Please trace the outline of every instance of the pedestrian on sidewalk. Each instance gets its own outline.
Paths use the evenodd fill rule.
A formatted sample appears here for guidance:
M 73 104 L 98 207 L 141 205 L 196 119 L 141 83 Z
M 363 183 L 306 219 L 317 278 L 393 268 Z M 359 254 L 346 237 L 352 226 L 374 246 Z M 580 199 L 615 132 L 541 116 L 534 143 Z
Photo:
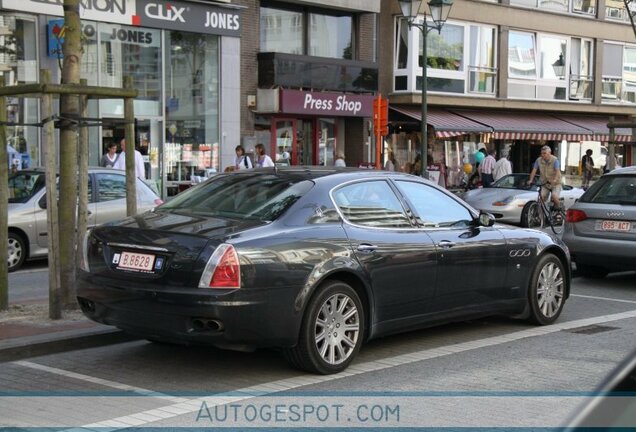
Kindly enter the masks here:
M 593 172 L 594 164 L 592 157 L 593 152 L 591 149 L 587 149 L 585 154 L 582 158 L 581 162 L 582 172 L 582 189 L 587 190 L 590 182 L 593 176 Z

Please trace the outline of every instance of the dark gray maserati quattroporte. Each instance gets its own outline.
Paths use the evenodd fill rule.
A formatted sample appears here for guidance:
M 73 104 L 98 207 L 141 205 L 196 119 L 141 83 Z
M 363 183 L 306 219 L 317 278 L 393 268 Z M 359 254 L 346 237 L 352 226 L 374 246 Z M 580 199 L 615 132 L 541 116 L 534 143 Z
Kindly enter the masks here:
M 350 364 L 364 341 L 389 334 L 431 325 L 495 314 L 527 319 L 539 325 L 550 324 L 558 318 L 570 291 L 570 256 L 564 243 L 539 231 L 494 224 L 493 216 L 478 212 L 452 194 L 419 177 L 383 171 L 337 169 L 313 167 L 265 168 L 218 175 L 147 213 L 93 229 L 85 238 L 83 260 L 79 273 L 78 300 L 83 312 L 93 320 L 120 328 L 153 341 L 210 344 L 227 348 L 280 347 L 294 367 L 322 374 L 340 372 Z

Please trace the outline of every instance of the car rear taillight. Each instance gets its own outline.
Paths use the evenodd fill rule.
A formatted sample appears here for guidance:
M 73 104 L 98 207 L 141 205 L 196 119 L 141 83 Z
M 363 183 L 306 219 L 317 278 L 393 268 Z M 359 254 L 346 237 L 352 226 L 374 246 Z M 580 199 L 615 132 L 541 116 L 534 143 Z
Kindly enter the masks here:
M 240 265 L 237 252 L 231 244 L 221 244 L 217 248 L 208 261 L 201 277 L 198 287 L 203 288 L 230 289 L 240 288 L 241 284 L 240 277 Z
M 587 216 L 585 212 L 580 210 L 572 209 L 568 209 L 566 213 L 566 221 L 570 223 L 575 223 L 583 221 L 587 219 Z
M 164 202 L 160 199 L 158 198 L 154 200 L 154 204 L 158 206 L 159 205 L 163 204 Z

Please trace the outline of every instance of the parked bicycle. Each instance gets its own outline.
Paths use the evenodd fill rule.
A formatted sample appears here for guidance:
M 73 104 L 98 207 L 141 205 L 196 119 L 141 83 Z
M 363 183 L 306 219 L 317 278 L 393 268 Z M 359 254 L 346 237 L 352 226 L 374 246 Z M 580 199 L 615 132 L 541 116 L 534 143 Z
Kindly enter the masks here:
M 555 208 L 554 204 L 551 199 L 551 188 L 549 183 L 539 184 L 538 191 L 538 196 L 537 201 L 532 204 L 528 210 L 528 226 L 534 228 L 543 228 L 549 225 L 552 230 L 555 234 L 559 234 L 563 231 L 565 219 L 564 203 L 562 201 L 559 207 Z M 541 187 L 545 187 L 550 190 L 550 194 L 545 201 L 541 194 Z

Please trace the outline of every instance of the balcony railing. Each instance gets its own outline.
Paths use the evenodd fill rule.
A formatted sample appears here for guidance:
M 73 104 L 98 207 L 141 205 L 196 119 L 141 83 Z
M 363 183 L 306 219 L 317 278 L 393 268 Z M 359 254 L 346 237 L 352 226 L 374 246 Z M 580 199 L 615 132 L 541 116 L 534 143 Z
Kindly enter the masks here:
M 494 95 L 496 94 L 497 74 L 499 69 L 495 68 L 476 66 L 468 66 L 469 81 L 468 84 L 468 93 L 472 93 Z
M 588 75 L 577 75 L 571 74 L 569 80 L 569 100 L 592 100 L 593 96 L 593 91 L 594 87 L 593 82 L 593 77 Z
M 378 88 L 378 63 L 370 62 L 326 58 L 277 53 L 258 53 L 258 84 L 260 88 L 269 88 L 277 86 L 297 88 L 310 88 L 324 90 L 361 92 L 375 92 Z

